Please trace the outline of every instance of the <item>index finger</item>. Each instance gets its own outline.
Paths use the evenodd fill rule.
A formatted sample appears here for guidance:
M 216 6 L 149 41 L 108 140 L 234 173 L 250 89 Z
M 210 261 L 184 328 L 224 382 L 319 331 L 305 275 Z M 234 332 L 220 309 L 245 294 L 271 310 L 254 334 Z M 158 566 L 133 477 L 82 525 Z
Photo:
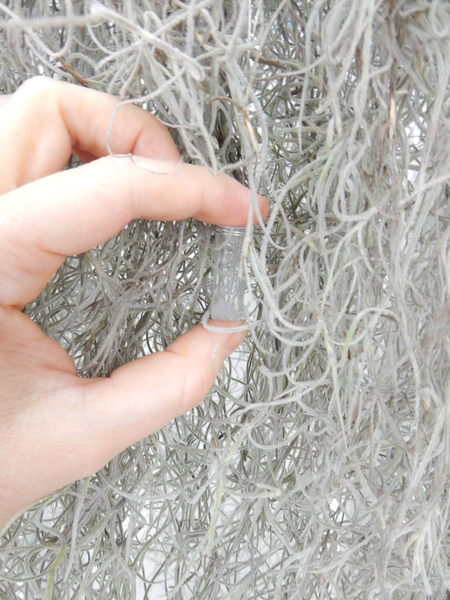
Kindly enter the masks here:
M 5 193 L 24 184 L 59 171 L 73 153 L 86 162 L 108 154 L 107 140 L 109 131 L 111 151 L 118 154 L 132 153 L 157 159 L 178 160 L 179 154 L 168 130 L 157 118 L 146 111 L 131 104 L 121 105 L 119 99 L 101 92 L 39 76 L 27 81 L 13 94 L 0 103 L 0 127 L 1 135 L 0 156 L 0 193 Z
M 0 220 L 0 255 L 2 259 L 0 266 L 0 303 L 20 307 L 32 300 L 43 288 L 67 255 L 81 253 L 107 240 L 133 219 L 179 220 L 194 217 L 204 222 L 222 225 L 245 225 L 251 208 L 251 192 L 237 181 L 226 175 L 212 176 L 205 168 L 171 161 L 157 161 L 142 157 L 105 157 L 78 168 L 58 173 L 26 185 L 3 196 L 0 205 L 2 216 Z M 268 214 L 268 202 L 259 195 L 253 207 L 255 220 Z

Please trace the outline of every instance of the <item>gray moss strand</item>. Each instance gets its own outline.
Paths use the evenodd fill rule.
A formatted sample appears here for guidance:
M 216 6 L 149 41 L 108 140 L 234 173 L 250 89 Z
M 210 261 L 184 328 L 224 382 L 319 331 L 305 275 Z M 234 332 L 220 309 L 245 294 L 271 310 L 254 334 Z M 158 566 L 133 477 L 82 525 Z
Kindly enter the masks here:
M 448 302 L 450 133 L 449 128 L 450 10 L 446 2 L 350 0 L 114 0 L 94 3 L 81 1 L 13 0 L 0 4 L 0 90 L 11 94 L 22 82 L 39 73 L 107 92 L 145 107 L 168 125 L 186 161 L 206 165 L 213 173 L 227 172 L 271 200 L 270 218 L 249 230 L 244 253 L 251 272 L 250 334 L 237 356 L 226 363 L 207 399 L 198 408 L 116 457 L 105 469 L 36 504 L 4 532 L 0 541 L 0 599 L 155 599 L 157 593 L 175 600 L 413 599 L 445 598 L 450 581 L 449 514 L 449 307 Z M 210 303 L 212 246 L 209 228 L 193 221 L 176 224 L 136 221 L 103 245 L 82 256 L 69 257 L 40 296 L 25 310 L 46 332 L 70 351 L 81 376 L 107 375 L 124 362 L 160 349 L 200 320 Z

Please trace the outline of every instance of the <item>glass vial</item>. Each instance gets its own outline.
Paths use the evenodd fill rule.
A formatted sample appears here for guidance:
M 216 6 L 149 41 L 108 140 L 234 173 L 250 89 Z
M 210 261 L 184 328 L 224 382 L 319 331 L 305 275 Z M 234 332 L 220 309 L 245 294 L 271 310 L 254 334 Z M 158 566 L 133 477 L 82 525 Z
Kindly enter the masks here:
M 210 317 L 214 319 L 227 320 L 239 320 L 244 318 L 244 297 L 246 289 L 246 280 L 242 260 L 243 246 L 246 229 L 245 227 L 218 226 L 214 227 L 215 235 L 215 248 L 213 258 L 213 285 Z

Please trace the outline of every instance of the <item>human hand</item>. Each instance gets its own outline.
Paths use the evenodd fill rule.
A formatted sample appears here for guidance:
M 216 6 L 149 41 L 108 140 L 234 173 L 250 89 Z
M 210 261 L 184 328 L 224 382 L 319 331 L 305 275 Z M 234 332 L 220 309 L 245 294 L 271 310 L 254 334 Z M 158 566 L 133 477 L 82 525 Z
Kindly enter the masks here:
M 170 161 L 179 161 L 179 155 L 167 130 L 154 116 L 130 104 L 119 109 L 111 135 L 112 152 L 139 155 L 140 164 L 153 172 L 137 168 L 130 159 L 107 156 L 106 135 L 117 100 L 108 95 L 40 77 L 28 81 L 13 95 L 0 98 L 0 256 L 0 528 L 21 509 L 49 493 L 100 469 L 117 453 L 197 405 L 205 397 L 225 359 L 239 345 L 246 333 L 214 333 L 199 325 L 170 344 L 166 350 L 136 360 L 117 369 L 109 378 L 79 379 L 72 359 L 57 342 L 47 337 L 20 309 L 37 296 L 68 255 L 81 253 L 107 240 L 133 219 L 181 220 L 192 216 L 207 223 L 245 225 L 250 203 L 250 191 L 228 176 L 212 177 L 205 168 Z M 60 173 L 72 152 L 89 164 Z M 262 217 L 267 216 L 268 203 L 262 198 L 258 199 Z M 167 172 L 171 166 L 174 175 L 157 175 L 158 170 Z

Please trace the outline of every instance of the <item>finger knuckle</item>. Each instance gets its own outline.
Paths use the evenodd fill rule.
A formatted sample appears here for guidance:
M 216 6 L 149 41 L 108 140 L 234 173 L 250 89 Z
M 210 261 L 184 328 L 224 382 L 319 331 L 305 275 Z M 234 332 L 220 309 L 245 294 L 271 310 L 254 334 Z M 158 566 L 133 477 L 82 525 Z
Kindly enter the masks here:
M 20 87 L 18 91 L 26 94 L 30 96 L 45 95 L 59 87 L 61 83 L 49 77 L 45 76 L 34 76 L 23 83 Z

